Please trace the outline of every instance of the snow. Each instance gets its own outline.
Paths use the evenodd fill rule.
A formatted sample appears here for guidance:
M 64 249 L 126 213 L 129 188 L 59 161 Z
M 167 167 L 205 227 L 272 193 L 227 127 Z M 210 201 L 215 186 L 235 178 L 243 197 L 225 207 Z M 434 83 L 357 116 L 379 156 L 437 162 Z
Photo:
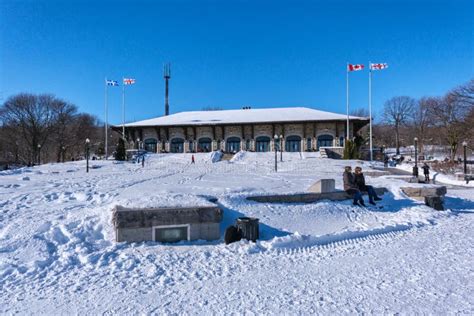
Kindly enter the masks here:
M 472 232 L 474 221 L 474 190 L 468 187 L 449 188 L 445 204 L 448 210 L 439 212 L 405 196 L 399 188 L 408 184 L 397 176 L 367 177 L 368 184 L 387 187 L 390 191 L 378 205 L 384 207 L 356 208 L 349 201 L 337 202 L 325 201 L 309 204 L 266 204 L 245 200 L 248 195 L 303 192 L 318 179 L 335 178 L 337 188 L 342 188 L 342 173 L 344 165 L 361 166 L 366 170 L 379 165 L 365 162 L 323 159 L 316 153 L 284 153 L 282 162 L 278 162 L 278 173 L 274 172 L 274 153 L 238 152 L 231 161 L 216 161 L 216 153 L 194 154 L 196 163 L 191 165 L 191 154 L 164 154 L 148 155 L 144 169 L 140 164 L 94 161 L 95 168 L 86 173 L 84 160 L 0 172 L 0 314 L 104 314 L 226 314 L 230 313 L 281 314 L 337 314 L 360 313 L 383 314 L 474 314 L 474 308 L 474 236 Z M 257 243 L 243 241 L 226 246 L 222 240 L 185 242 L 174 244 L 147 243 L 129 244 L 115 242 L 110 210 L 116 205 L 137 206 L 209 205 L 210 196 L 218 198 L 218 205 L 225 210 L 221 232 L 239 216 L 254 216 L 260 218 L 261 238 Z
M 336 120 L 343 121 L 347 120 L 347 115 L 317 110 L 311 108 L 301 107 L 288 107 L 286 108 L 245 109 L 233 110 L 205 111 L 196 111 L 182 112 L 170 115 L 125 124 L 125 126 L 133 127 L 144 126 L 180 126 L 229 124 L 258 123 L 283 122 L 321 121 Z M 353 120 L 368 120 L 368 118 L 363 117 L 349 116 Z

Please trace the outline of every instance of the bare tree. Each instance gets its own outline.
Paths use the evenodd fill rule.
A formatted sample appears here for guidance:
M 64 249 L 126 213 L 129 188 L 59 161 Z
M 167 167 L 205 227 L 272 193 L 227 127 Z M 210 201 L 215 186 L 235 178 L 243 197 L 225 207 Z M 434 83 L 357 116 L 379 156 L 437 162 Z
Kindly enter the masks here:
M 458 99 L 458 102 L 462 102 L 468 106 L 474 107 L 474 79 L 472 79 L 472 80 L 465 84 L 453 90 L 451 93 L 453 95 Z
M 416 103 L 413 112 L 413 117 L 412 126 L 414 131 L 414 135 L 419 139 L 418 145 L 419 145 L 420 154 L 424 152 L 424 145 L 427 135 L 429 126 L 431 122 L 430 109 L 436 106 L 440 102 L 440 98 L 427 97 L 423 97 Z
M 10 97 L 0 108 L 0 141 L 1 151 L 0 160 L 7 162 L 14 162 L 18 164 L 33 164 L 38 161 L 41 150 L 41 161 L 64 161 L 66 152 L 70 153 L 70 158 L 76 158 L 84 154 L 85 139 L 89 137 L 94 144 L 99 140 L 103 139 L 102 130 L 97 119 L 89 114 L 78 114 L 76 106 L 51 95 L 35 95 L 24 93 Z
M 0 118 L 5 126 L 8 126 L 16 132 L 20 136 L 19 140 L 22 146 L 26 147 L 28 154 L 28 162 L 33 163 L 37 160 L 40 149 L 47 141 L 51 134 L 53 119 L 54 116 L 51 109 L 51 105 L 54 100 L 53 95 L 33 95 L 24 93 L 9 98 L 0 110 Z
M 440 102 L 435 103 L 430 109 L 433 125 L 438 128 L 438 133 L 445 143 L 449 145 L 450 149 L 450 156 L 451 160 L 454 160 L 459 145 L 467 135 L 469 129 L 466 125 L 470 107 L 466 100 L 455 93 L 451 92 L 441 99 Z
M 395 139 L 396 153 L 399 154 L 400 152 L 400 127 L 406 125 L 409 121 L 410 117 L 412 117 L 413 110 L 416 102 L 413 98 L 406 96 L 397 96 L 399 97 L 394 97 L 389 100 L 385 102 L 384 107 L 383 118 L 385 122 L 390 125 L 394 126 L 395 130 Z
M 77 107 L 74 105 L 66 102 L 62 100 L 55 100 L 52 105 L 52 110 L 54 114 L 54 125 L 53 130 L 54 132 L 53 137 L 54 145 L 56 148 L 56 161 L 58 162 L 62 161 L 64 163 L 66 150 L 73 145 L 75 135 L 73 134 L 72 129 L 73 124 L 77 117 Z

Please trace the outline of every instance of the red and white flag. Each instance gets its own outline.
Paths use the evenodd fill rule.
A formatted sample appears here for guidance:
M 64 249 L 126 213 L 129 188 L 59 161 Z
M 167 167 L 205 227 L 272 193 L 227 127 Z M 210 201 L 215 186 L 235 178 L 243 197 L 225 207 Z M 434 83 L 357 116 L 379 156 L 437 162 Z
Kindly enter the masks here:
M 363 64 L 348 64 L 348 69 L 349 73 L 351 71 L 358 71 L 363 70 L 364 66 Z
M 386 63 L 371 63 L 370 66 L 370 70 L 380 70 L 388 68 L 388 64 Z
M 130 85 L 135 84 L 135 79 L 129 78 L 123 78 L 123 84 L 126 85 Z

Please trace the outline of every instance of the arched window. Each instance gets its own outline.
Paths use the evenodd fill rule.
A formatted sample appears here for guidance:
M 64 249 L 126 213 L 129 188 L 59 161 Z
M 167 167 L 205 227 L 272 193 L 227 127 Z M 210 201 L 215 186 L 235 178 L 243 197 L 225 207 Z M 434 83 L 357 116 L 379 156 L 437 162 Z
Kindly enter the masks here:
M 171 140 L 170 147 L 170 152 L 175 153 L 183 153 L 184 151 L 184 139 L 180 138 L 174 138 Z
M 200 138 L 198 142 L 198 151 L 203 152 L 208 152 L 212 151 L 212 142 L 211 138 L 205 137 L 201 138 Z
M 226 152 L 236 153 L 236 152 L 240 151 L 240 138 L 238 137 L 229 137 L 226 141 Z
M 286 139 L 285 146 L 285 151 L 290 152 L 300 152 L 301 150 L 301 137 L 294 135 L 290 136 L 289 135 Z
M 318 136 L 317 141 L 317 149 L 319 150 L 320 147 L 332 147 L 334 138 L 332 135 L 330 135 L 324 134 L 326 135 L 322 135 Z
M 150 139 L 145 139 L 144 144 L 144 149 L 148 152 L 156 153 L 157 151 L 157 141 L 156 139 L 148 138 Z
M 260 136 L 256 138 L 256 151 L 259 152 L 266 152 L 270 151 L 270 137 L 266 136 Z

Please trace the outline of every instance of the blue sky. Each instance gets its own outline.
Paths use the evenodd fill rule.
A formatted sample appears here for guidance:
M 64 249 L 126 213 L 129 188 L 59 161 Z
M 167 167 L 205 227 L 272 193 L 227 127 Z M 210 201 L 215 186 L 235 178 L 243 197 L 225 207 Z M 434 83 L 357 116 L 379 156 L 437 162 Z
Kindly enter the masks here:
M 162 76 L 163 63 L 171 61 L 170 104 L 171 112 L 198 110 L 209 106 L 230 109 L 249 105 L 255 107 L 307 106 L 323 110 L 345 113 L 346 63 L 388 62 L 390 68 L 373 74 L 373 107 L 379 112 L 385 100 L 397 95 L 420 97 L 426 95 L 440 95 L 474 77 L 474 1 L 199 1 L 21 1 L 1 0 L 0 5 L 0 101 L 18 92 L 52 93 L 77 105 L 80 110 L 104 118 L 104 77 L 118 80 L 124 76 L 136 78 L 137 84 L 126 89 L 126 120 L 130 121 L 164 115 L 164 82 Z M 351 108 L 367 107 L 368 71 L 351 73 Z M 121 123 L 121 88 L 110 88 L 109 93 L 109 115 L 111 123 Z

